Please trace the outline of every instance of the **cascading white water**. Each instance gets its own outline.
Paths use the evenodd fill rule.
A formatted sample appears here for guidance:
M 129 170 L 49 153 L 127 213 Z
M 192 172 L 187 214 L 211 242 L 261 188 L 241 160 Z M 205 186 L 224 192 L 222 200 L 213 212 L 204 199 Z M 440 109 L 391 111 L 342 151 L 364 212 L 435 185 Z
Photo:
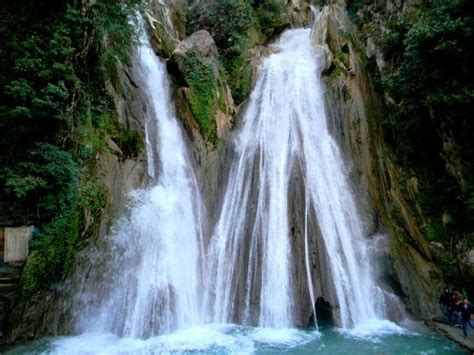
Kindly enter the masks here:
M 350 327 L 381 316 L 373 296 L 376 288 L 371 275 L 364 237 L 364 232 L 338 146 L 328 130 L 324 106 L 324 94 L 320 78 L 322 55 L 311 44 L 308 28 L 285 31 L 275 46 L 276 52 L 264 60 L 260 68 L 258 78 L 240 128 L 234 139 L 235 158 L 230 169 L 228 184 L 220 216 L 210 243 L 208 286 L 210 292 L 209 297 L 214 321 L 224 322 L 235 321 L 269 327 L 289 327 L 294 325 L 293 314 L 294 304 L 291 251 L 289 211 L 290 199 L 289 192 L 292 184 L 305 184 L 305 221 L 312 217 L 317 220 L 328 261 L 329 278 L 336 294 L 339 322 L 342 327 Z M 306 265 L 309 293 L 314 305 L 312 277 L 309 265 L 308 238 L 317 238 L 304 228 Z M 292 181 L 292 172 L 300 169 L 303 181 Z
M 146 137 L 149 174 L 154 186 L 134 193 L 130 214 L 117 223 L 118 229 L 110 238 L 112 249 L 106 266 L 105 281 L 109 290 L 100 296 L 101 301 L 85 311 L 79 327 L 81 331 L 92 331 L 109 332 L 132 337 L 145 337 L 193 325 L 202 322 L 201 304 L 202 280 L 201 256 L 203 244 L 201 197 L 187 152 L 182 131 L 176 119 L 165 64 L 158 59 L 148 44 L 142 44 L 137 51 L 134 66 L 134 75 L 147 98 L 146 119 Z
M 129 215 L 117 222 L 118 229 L 111 234 L 102 287 L 94 296 L 84 295 L 86 305 L 78 323 L 79 331 L 99 331 L 134 337 L 146 337 L 208 322 L 237 323 L 274 328 L 288 328 L 303 324 L 309 317 L 304 307 L 299 307 L 298 300 L 306 299 L 315 314 L 315 296 L 329 295 L 339 325 L 346 328 L 384 316 L 383 294 L 373 283 L 363 228 L 339 150 L 328 129 L 324 108 L 324 95 L 320 78 L 322 53 L 311 45 L 309 29 L 287 30 L 274 47 L 275 52 L 263 61 L 251 98 L 233 142 L 235 153 L 230 166 L 228 182 L 219 217 L 209 243 L 204 241 L 202 201 L 180 127 L 176 119 L 165 64 L 156 57 L 146 40 L 142 43 L 134 59 L 133 74 L 147 100 L 145 133 L 150 187 L 133 194 Z M 315 261 L 323 265 L 315 273 Z M 304 283 L 307 295 L 299 295 Z M 315 244 L 320 249 L 316 257 Z

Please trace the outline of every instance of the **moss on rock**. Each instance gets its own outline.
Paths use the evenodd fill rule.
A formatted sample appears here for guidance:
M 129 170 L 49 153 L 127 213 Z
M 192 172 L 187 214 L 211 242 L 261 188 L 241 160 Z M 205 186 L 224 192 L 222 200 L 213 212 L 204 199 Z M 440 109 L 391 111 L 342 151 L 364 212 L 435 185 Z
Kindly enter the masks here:
M 183 57 L 184 64 L 186 69 L 184 74 L 186 83 L 188 84 L 190 89 L 189 96 L 189 100 L 192 112 L 197 120 L 202 133 L 207 138 L 211 138 L 215 135 L 216 127 L 213 117 L 214 111 L 218 104 L 215 92 L 217 88 L 217 79 L 211 64 L 207 62 L 195 51 L 192 51 Z
M 177 85 L 181 87 L 181 94 L 177 103 L 178 112 L 186 123 L 185 127 L 189 128 L 194 126 L 191 122 L 194 117 L 201 134 L 208 143 L 215 146 L 220 136 L 217 121 L 219 117 L 227 116 L 227 120 L 232 120 L 231 115 L 233 111 L 233 100 L 228 87 L 225 71 L 218 58 L 217 49 L 211 35 L 206 31 L 198 31 L 179 44 L 173 53 L 168 64 L 168 70 L 174 78 Z M 184 110 L 188 105 L 193 118 L 189 117 L 188 109 Z M 189 102 L 187 106 L 183 103 L 183 99 Z M 189 132 L 192 136 L 195 132 Z

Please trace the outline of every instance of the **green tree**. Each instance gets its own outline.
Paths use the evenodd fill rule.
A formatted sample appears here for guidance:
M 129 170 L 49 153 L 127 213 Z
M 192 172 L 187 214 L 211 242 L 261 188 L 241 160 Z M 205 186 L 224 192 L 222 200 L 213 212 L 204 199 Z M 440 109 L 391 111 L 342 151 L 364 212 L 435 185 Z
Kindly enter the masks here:
M 421 182 L 421 207 L 428 221 L 426 232 L 433 240 L 450 240 L 453 236 L 460 238 L 467 233 L 472 233 L 474 229 L 473 208 L 472 204 L 474 167 L 474 143 L 472 136 L 474 125 L 472 114 L 474 107 L 474 84 L 472 74 L 472 67 L 474 51 L 474 2 L 467 0 L 430 0 L 425 3 L 425 7 L 414 25 L 405 35 L 402 59 L 398 68 L 386 78 L 385 83 L 389 93 L 394 102 L 389 108 L 390 114 L 384 124 L 384 128 L 402 166 L 414 172 Z M 449 211 L 453 219 L 447 224 L 443 223 L 441 217 L 444 211 Z M 446 159 L 456 159 L 455 166 L 448 169 Z M 446 144 L 456 147 L 446 154 Z
M 66 275 L 77 251 L 84 243 L 79 239 L 92 235 L 95 226 L 91 225 L 91 219 L 97 225 L 105 200 L 105 191 L 97 182 L 95 167 L 97 153 L 107 148 L 107 139 L 114 139 L 123 152 L 121 158 L 133 157 L 140 151 L 142 142 L 139 135 L 118 123 L 114 114 L 114 108 L 105 88 L 105 82 L 116 82 L 116 65 L 120 62 L 127 65 L 135 37 L 130 21 L 135 12 L 134 6 L 139 0 L 120 1 L 100 0 L 92 4 L 70 0 L 23 0 L 18 2 L 2 1 L 0 8 L 0 65 L 8 70 L 0 70 L 0 204 L 0 224 L 35 223 L 42 231 L 34 237 L 31 254 L 24 268 L 22 286 L 24 299 L 40 289 L 46 289 Z M 84 223 L 87 212 L 89 221 Z

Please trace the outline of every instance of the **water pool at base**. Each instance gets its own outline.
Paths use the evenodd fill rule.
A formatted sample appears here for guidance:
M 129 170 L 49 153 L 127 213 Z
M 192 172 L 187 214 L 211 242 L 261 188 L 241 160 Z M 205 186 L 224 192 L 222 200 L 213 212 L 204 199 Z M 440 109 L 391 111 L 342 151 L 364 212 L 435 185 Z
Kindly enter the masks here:
M 430 331 L 418 323 L 413 323 L 407 328 L 401 328 L 387 321 L 376 324 L 370 323 L 349 331 L 333 328 L 321 329 L 320 332 L 312 330 L 258 328 L 246 327 L 230 324 L 213 324 L 180 330 L 173 333 L 145 339 L 121 338 L 113 334 L 87 333 L 81 335 L 48 339 L 11 349 L 6 354 L 126 354 L 346 354 L 469 354 L 469 352 L 443 337 Z

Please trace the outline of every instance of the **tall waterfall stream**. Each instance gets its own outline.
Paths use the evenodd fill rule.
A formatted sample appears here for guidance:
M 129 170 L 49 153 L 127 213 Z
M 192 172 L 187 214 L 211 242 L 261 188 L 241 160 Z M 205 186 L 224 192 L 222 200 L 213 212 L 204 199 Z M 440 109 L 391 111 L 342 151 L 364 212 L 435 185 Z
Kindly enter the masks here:
M 182 129 L 176 118 L 165 63 L 157 58 L 148 44 L 142 44 L 137 53 L 133 72 L 139 85 L 146 94 L 146 145 L 150 186 L 132 194 L 129 213 L 118 221 L 108 239 L 107 260 L 100 268 L 103 277 L 97 286 L 94 279 L 82 281 L 81 308 L 76 310 L 78 336 L 61 338 L 37 345 L 36 351 L 63 353 L 265 353 L 269 352 L 322 353 L 364 353 L 387 349 L 402 353 L 442 348 L 457 352 L 455 346 L 438 337 L 413 332 L 386 320 L 385 301 L 398 302 L 392 294 L 389 298 L 375 283 L 366 233 L 339 149 L 328 128 L 324 105 L 324 92 L 320 77 L 322 55 L 310 41 L 310 29 L 297 29 L 284 32 L 270 55 L 260 65 L 257 81 L 246 109 L 230 141 L 234 153 L 219 218 L 209 234 L 205 225 L 205 210 Z M 314 323 L 309 325 L 311 315 L 315 316 L 316 297 L 322 297 L 331 304 L 336 328 L 318 331 Z
M 292 327 L 294 323 L 292 311 L 295 307 L 293 291 L 291 238 L 304 238 L 304 244 L 308 249 L 308 239 L 316 237 L 315 233 L 309 234 L 308 225 L 310 220 L 317 220 L 326 255 L 329 286 L 335 292 L 339 315 L 338 324 L 345 328 L 359 324 L 369 319 L 384 318 L 383 305 L 379 304 L 378 291 L 370 274 L 370 260 L 367 254 L 362 225 L 339 150 L 327 127 L 322 86 L 318 78 L 321 70 L 318 66 L 322 55 L 317 53 L 310 40 L 310 29 L 287 30 L 274 47 L 277 52 L 264 60 L 243 121 L 233 141 L 237 154 L 229 173 L 229 180 L 220 217 L 211 240 L 209 260 L 212 280 L 210 290 L 216 290 L 213 304 L 214 320 L 224 322 L 239 320 L 239 311 L 244 322 L 255 316 L 254 323 L 267 327 Z M 290 186 L 297 183 L 304 184 L 304 197 L 300 200 L 304 205 L 303 235 L 291 234 L 289 214 L 292 195 Z M 308 282 L 308 295 L 313 295 L 313 285 L 308 250 L 306 250 L 306 275 Z M 242 307 L 236 307 L 240 296 Z
M 156 56 L 150 46 L 142 45 L 137 52 L 134 70 L 136 78 L 147 94 L 146 125 L 146 145 L 148 161 L 148 173 L 152 183 L 150 187 L 133 193 L 130 215 L 119 221 L 117 230 L 112 236 L 112 250 L 105 269 L 106 282 L 109 286 L 106 293 L 94 291 L 97 301 L 82 310 L 78 326 L 80 331 L 105 331 L 133 337 L 146 337 L 201 323 L 202 319 L 202 279 L 203 235 L 202 224 L 203 206 L 182 131 L 175 116 L 165 64 Z

